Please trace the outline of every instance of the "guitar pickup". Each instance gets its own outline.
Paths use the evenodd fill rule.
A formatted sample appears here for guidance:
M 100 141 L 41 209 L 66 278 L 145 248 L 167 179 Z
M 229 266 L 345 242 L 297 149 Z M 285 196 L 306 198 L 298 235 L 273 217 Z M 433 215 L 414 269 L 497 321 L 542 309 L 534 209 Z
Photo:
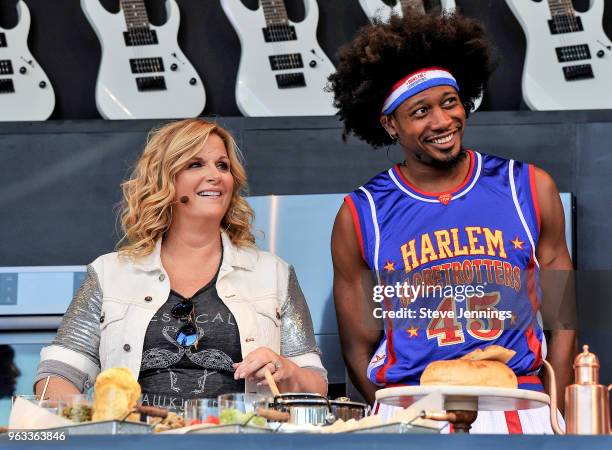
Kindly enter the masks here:
M 0 94 L 10 93 L 14 93 L 15 91 L 13 81 L 12 79 L 0 79 Z
M 554 15 L 552 19 L 548 21 L 550 31 L 552 35 L 570 33 L 579 31 L 583 31 L 583 25 L 580 17 L 578 16 L 563 14 L 558 15 Z
M 297 40 L 297 36 L 294 26 L 286 25 L 273 25 L 262 29 L 264 36 L 265 42 L 279 42 L 286 41 Z
M 563 67 L 563 70 L 566 81 L 573 81 L 583 79 L 587 79 L 594 78 L 592 67 L 590 64 L 579 65 L 569 66 Z
M 154 45 L 158 44 L 158 40 L 157 35 L 155 30 L 151 30 L 145 27 L 135 27 L 123 33 L 126 46 L 135 46 L 150 45 Z
M 275 55 L 269 56 L 270 65 L 273 71 L 280 70 L 294 69 L 303 68 L 303 61 L 300 53 L 295 53 L 293 54 L 289 54 Z
M 7 47 L 7 45 L 5 33 L 0 33 L 0 48 L 3 47 Z
M 10 75 L 14 73 L 13 71 L 13 67 L 11 61 L 12 60 L 0 60 L 0 75 Z
M 155 76 L 151 77 L 137 77 L 136 80 L 138 91 L 153 91 L 166 90 L 165 78 L 161 76 Z
M 276 75 L 277 86 L 281 89 L 285 89 L 301 87 L 305 87 L 306 85 L 305 79 L 303 73 L 289 73 L 287 74 L 280 74 Z
M 559 47 L 555 48 L 558 60 L 560 63 L 582 60 L 591 59 L 591 56 L 589 48 L 587 44 L 581 44 L 583 45 L 578 45 Z
M 147 73 L 156 72 L 164 72 L 164 66 L 162 58 L 138 58 L 134 59 L 129 60 L 132 73 L 135 74 Z

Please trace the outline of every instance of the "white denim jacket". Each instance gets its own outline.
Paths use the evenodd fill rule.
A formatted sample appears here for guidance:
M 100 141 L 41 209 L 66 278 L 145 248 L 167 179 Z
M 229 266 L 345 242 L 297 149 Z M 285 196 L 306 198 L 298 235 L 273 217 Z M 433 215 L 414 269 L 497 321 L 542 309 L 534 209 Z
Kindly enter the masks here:
M 35 382 L 49 375 L 64 377 L 83 390 L 92 386 L 98 373 L 106 368 L 121 366 L 130 368 L 137 379 L 140 371 L 144 340 L 148 325 L 156 311 L 168 300 L 170 289 L 169 277 L 162 265 L 160 256 L 161 238 L 150 255 L 136 260 L 119 257 L 117 252 L 100 256 L 88 268 L 88 276 L 66 312 L 55 340 L 41 351 L 41 360 Z M 216 284 L 218 295 L 234 316 L 240 333 L 242 358 L 260 346 L 268 347 L 302 367 L 313 369 L 326 379 L 326 372 L 321 363 L 320 352 L 315 342 L 311 317 L 292 267 L 275 255 L 252 248 L 236 247 L 226 234 L 222 233 L 223 257 Z M 259 387 L 247 380 L 245 384 L 246 392 L 269 392 L 266 387 Z

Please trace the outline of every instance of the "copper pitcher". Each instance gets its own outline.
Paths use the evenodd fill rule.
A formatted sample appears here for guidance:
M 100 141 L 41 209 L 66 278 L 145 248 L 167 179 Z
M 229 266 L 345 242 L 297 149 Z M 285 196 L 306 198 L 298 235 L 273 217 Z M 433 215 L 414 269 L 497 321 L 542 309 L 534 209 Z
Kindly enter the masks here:
M 607 386 L 599 384 L 599 371 L 600 365 L 597 356 L 589 351 L 588 345 L 583 345 L 583 352 L 576 356 L 573 366 L 575 377 L 575 383 L 566 387 L 565 392 L 565 413 L 566 430 L 564 431 L 560 428 L 557 415 L 557 398 L 555 373 L 552 367 L 547 361 L 543 361 L 550 378 L 550 417 L 553 430 L 557 434 L 598 435 L 612 434 L 610 419 L 609 393 L 612 388 L 612 384 Z

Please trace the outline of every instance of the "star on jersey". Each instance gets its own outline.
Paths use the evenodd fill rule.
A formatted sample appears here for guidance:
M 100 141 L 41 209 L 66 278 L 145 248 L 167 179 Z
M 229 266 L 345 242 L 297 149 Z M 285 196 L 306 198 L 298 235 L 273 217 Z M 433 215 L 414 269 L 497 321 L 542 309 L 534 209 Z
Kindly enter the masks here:
M 518 236 L 516 236 L 514 241 L 509 241 L 514 245 L 514 249 L 517 249 L 524 250 L 523 246 L 524 244 L 524 242 L 520 240 Z
M 411 325 L 411 327 L 410 328 L 405 330 L 409 335 L 409 338 L 416 337 L 418 337 L 418 332 L 419 328 Z
M 383 268 L 388 272 L 393 272 L 396 270 L 395 267 L 395 263 L 388 260 L 386 260 L 386 263 L 384 267 Z

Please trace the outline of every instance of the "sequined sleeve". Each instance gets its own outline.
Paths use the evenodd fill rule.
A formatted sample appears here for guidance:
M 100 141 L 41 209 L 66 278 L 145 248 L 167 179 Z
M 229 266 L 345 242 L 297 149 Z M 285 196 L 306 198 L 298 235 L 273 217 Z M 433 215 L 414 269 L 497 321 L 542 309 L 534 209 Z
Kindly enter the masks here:
M 100 332 L 100 320 L 102 304 L 102 294 L 97 274 L 92 266 L 88 266 L 86 278 L 73 298 L 64 316 L 55 338 L 52 343 L 41 350 L 41 360 L 34 378 L 34 386 L 40 380 L 50 376 L 62 378 L 70 382 L 82 392 L 92 386 L 100 366 L 99 354 Z
M 315 353 L 320 355 L 320 351 L 316 343 L 313 329 L 313 325 L 309 309 L 299 284 L 293 267 L 290 267 L 289 274 L 287 297 L 281 307 L 281 355 L 288 357 L 302 355 L 308 353 Z

